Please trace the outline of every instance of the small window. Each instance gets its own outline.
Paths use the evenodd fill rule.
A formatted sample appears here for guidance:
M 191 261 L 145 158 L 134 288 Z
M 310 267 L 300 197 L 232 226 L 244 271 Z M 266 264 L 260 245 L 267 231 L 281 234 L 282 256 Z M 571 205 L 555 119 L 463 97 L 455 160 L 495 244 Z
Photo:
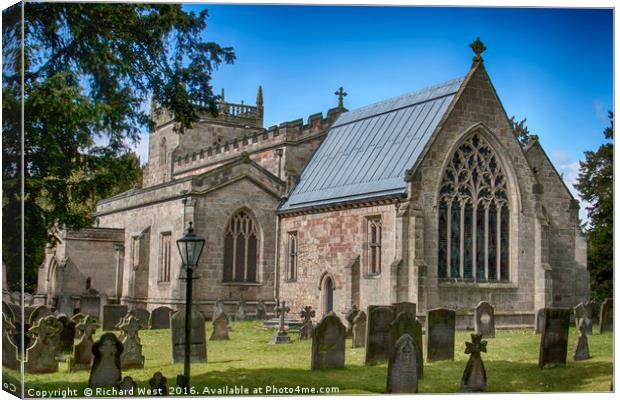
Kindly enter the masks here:
M 288 232 L 288 248 L 287 271 L 287 280 L 292 281 L 296 280 L 297 276 L 298 250 L 298 241 L 297 232 Z
M 368 218 L 367 231 L 367 275 L 379 275 L 381 272 L 381 254 L 382 226 L 380 217 Z
M 159 282 L 170 282 L 171 250 L 171 232 L 166 232 L 160 234 L 160 253 L 159 258 L 160 262 L 159 271 Z

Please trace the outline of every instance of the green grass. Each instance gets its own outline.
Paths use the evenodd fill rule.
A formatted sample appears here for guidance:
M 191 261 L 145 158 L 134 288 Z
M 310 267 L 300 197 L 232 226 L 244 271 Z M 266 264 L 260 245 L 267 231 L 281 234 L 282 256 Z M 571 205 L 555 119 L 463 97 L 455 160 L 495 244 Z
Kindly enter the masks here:
M 338 387 L 339 393 L 385 393 L 387 365 L 363 366 L 364 348 L 351 349 L 351 339 L 347 340 L 345 369 L 310 371 L 311 341 L 298 342 L 296 334 L 292 334 L 293 343 L 283 345 L 269 345 L 268 341 L 272 332 L 263 329 L 260 322 L 234 322 L 230 341 L 207 342 L 208 363 L 192 365 L 191 383 L 202 396 L 204 387 L 215 389 L 242 385 L 250 390 L 249 395 L 256 388 L 272 386 L 294 388 Z M 496 338 L 488 340 L 488 353 L 482 355 L 488 376 L 488 390 L 492 392 L 555 392 L 578 391 L 609 391 L 612 373 L 613 335 L 609 333 L 601 335 L 596 333 L 588 338 L 592 359 L 573 363 L 571 356 L 575 338 L 575 329 L 571 328 L 569 340 L 569 356 L 566 365 L 540 370 L 537 366 L 540 337 L 529 330 L 498 331 Z M 142 387 L 148 387 L 148 381 L 155 371 L 161 371 L 168 379 L 169 386 L 174 386 L 177 374 L 182 373 L 183 364 L 171 364 L 170 330 L 152 330 L 140 332 L 146 363 L 145 369 L 124 370 L 122 376 L 129 375 Z M 468 357 L 464 352 L 464 342 L 470 339 L 470 332 L 456 332 L 455 360 L 424 364 L 424 378 L 419 383 L 419 393 L 449 393 L 458 391 L 460 379 Z M 82 397 L 88 378 L 88 371 L 68 373 L 66 364 L 61 364 L 59 372 L 50 374 L 26 374 L 26 388 L 49 389 L 75 388 Z M 4 378 L 12 382 L 20 378 L 18 372 L 3 368 Z M 207 339 L 211 331 L 211 324 L 207 322 Z

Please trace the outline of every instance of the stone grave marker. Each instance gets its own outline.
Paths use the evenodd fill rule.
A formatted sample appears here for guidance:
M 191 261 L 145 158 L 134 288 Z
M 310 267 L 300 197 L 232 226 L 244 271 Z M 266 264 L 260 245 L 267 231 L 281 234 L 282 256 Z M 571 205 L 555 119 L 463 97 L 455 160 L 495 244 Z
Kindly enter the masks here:
M 259 320 L 265 320 L 267 317 L 266 307 L 263 300 L 259 300 L 257 303 L 256 308 L 256 319 Z
M 62 325 L 62 330 L 60 334 L 60 352 L 63 353 L 72 351 L 76 330 L 76 324 L 65 315 L 61 314 L 56 318 Z
M 366 327 L 367 319 L 365 311 L 360 311 L 356 316 L 353 322 L 352 337 L 352 348 L 364 347 L 366 338 Z
M 41 305 L 35 308 L 30 315 L 28 319 L 29 324 L 32 326 L 34 322 L 38 320 L 46 317 L 52 314 L 51 310 L 46 306 Z
M 111 304 L 107 304 L 103 306 L 103 310 L 102 329 L 108 331 L 116 329 L 119 323 L 128 312 L 128 308 L 127 305 Z
M 299 313 L 302 318 L 303 324 L 299 332 L 299 340 L 304 340 L 312 338 L 313 328 L 312 318 L 316 316 L 315 310 L 313 310 L 311 306 L 305 306 L 303 310 Z
M 90 372 L 88 386 L 92 388 L 117 386 L 121 381 L 121 356 L 123 352 L 123 345 L 114 333 L 110 332 L 106 332 L 101 337 L 92 347 L 92 351 L 94 358 Z
M 137 383 L 133 379 L 133 378 L 129 376 L 125 376 L 121 381 L 118 386 L 120 392 L 118 397 L 124 397 L 135 396 L 137 393 Z
M 2 332 L 2 365 L 5 367 L 16 370 L 20 369 L 20 363 L 18 357 L 18 349 L 13 340 L 15 333 L 15 327 L 9 317 L 3 312 L 2 317 L 3 317 Z
M 86 293 L 81 295 L 80 300 L 80 305 L 79 312 L 83 314 L 92 316 L 101 319 L 102 298 L 99 294 L 91 293 Z
M 544 308 L 542 308 L 537 310 L 535 318 L 535 333 L 540 335 L 543 331 L 545 318 L 544 320 Z
M 492 305 L 485 301 L 480 301 L 474 311 L 474 323 L 476 335 L 477 334 L 481 335 L 486 338 L 495 338 L 495 332 L 494 309 Z
M 2 311 L 9 320 L 9 321 L 14 322 L 18 320 L 13 310 L 14 308 L 10 305 L 11 303 L 4 301 L 2 301 Z
M 589 347 L 587 335 L 587 331 L 585 317 L 578 320 L 577 328 L 578 332 L 575 344 L 575 349 L 573 353 L 573 360 L 578 361 L 585 360 L 590 358 L 589 351 Z
M 150 329 L 166 329 L 170 328 L 170 315 L 174 312 L 171 308 L 163 306 L 155 309 L 151 312 L 150 320 L 149 323 Z
M 207 363 L 205 320 L 204 316 L 197 310 L 192 309 L 191 320 L 191 343 L 190 347 L 191 351 L 191 356 L 190 358 L 192 363 Z M 185 351 L 185 311 L 184 309 L 171 314 L 171 331 L 172 357 L 174 363 L 183 363 Z
M 209 340 L 229 340 L 229 329 L 226 316 L 224 313 L 220 313 L 216 319 L 213 322 L 212 320 L 213 330 Z
M 144 357 L 142 353 L 142 347 L 138 332 L 142 327 L 135 316 L 129 315 L 121 324 L 119 328 L 123 333 L 123 352 L 121 355 L 121 369 L 136 368 L 144 368 Z
M 570 309 L 564 308 L 545 308 L 543 312 L 544 324 L 540 345 L 539 358 L 538 367 L 542 368 L 547 365 L 552 364 L 566 364 L 568 337 L 570 321 Z
M 246 311 L 246 305 L 245 300 L 241 299 L 238 303 L 238 306 L 237 310 L 235 314 L 235 320 L 237 321 L 241 321 L 246 320 L 247 316 Z
M 81 322 L 86 316 L 87 315 L 80 313 L 76 313 L 78 314 L 73 315 L 70 319 L 77 324 Z
M 609 332 L 613 331 L 613 298 L 606 298 L 602 304 L 600 309 L 599 328 L 599 333 Z
M 338 316 L 331 312 L 325 316 L 321 320 L 316 326 L 312 338 L 312 345 L 311 368 L 312 370 L 328 368 L 343 368 L 345 360 L 345 327 Z
M 58 295 L 57 308 L 57 312 L 67 315 L 70 319 L 74 314 L 74 304 L 71 295 L 66 294 L 62 293 Z
M 34 338 L 34 344 L 26 350 L 26 354 L 25 371 L 32 373 L 50 373 L 58 371 L 58 362 L 56 358 L 57 349 L 56 345 L 58 336 L 62 328 L 56 319 L 52 316 L 48 316 L 37 320 L 29 331 L 29 335 Z
M 30 319 L 32 315 L 36 308 L 31 306 L 25 306 L 24 309 L 24 321 L 30 325 Z M 17 307 L 16 314 L 15 314 L 18 320 L 21 320 L 21 310 L 18 305 Z
M 94 343 L 93 340 L 93 335 L 98 327 L 97 318 L 90 316 L 85 316 L 76 326 L 76 341 L 73 346 L 73 350 L 69 365 L 69 371 L 75 371 L 90 368 L 93 359 L 92 348 Z
M 130 311 L 129 314 L 133 316 L 137 319 L 141 326 L 141 329 L 148 329 L 149 325 L 150 314 L 149 311 L 143 308 L 137 308 Z
M 388 361 L 389 357 L 391 328 L 391 324 L 395 317 L 393 306 L 386 306 L 370 305 L 367 309 L 367 316 L 365 348 L 365 365 L 371 365 L 383 362 Z
M 352 337 L 353 322 L 356 316 L 359 312 L 360 311 L 357 306 L 357 305 L 354 304 L 349 311 L 348 311 L 346 315 L 346 319 L 348 324 L 347 327 L 346 336 L 347 338 Z
M 439 308 L 428 311 L 426 321 L 426 355 L 429 362 L 444 360 L 454 360 L 455 331 L 455 321 L 456 315 L 455 311 L 446 309 Z
M 286 313 L 290 311 L 290 307 L 286 306 L 286 301 L 282 301 L 276 308 L 276 312 L 278 313 L 279 317 L 279 324 L 278 331 L 273 334 L 270 344 L 279 344 L 290 343 L 290 338 L 285 328 L 285 317 Z
M 167 396 L 168 394 L 167 383 L 167 379 L 162 373 L 158 371 L 158 372 L 154 373 L 153 377 L 149 380 L 149 384 L 151 391 L 152 396 Z
M 586 305 L 589 310 L 591 310 L 592 322 L 593 326 L 598 325 L 600 321 L 599 320 L 600 307 L 598 303 L 593 300 L 589 300 L 591 301 L 586 302 Z
M 215 320 L 221 313 L 225 314 L 225 310 L 224 301 L 220 299 L 217 299 L 215 303 L 215 304 L 212 316 L 212 320 Z M 228 316 L 227 319 L 228 321 Z
M 419 357 L 416 363 L 418 370 L 416 375 L 418 380 L 423 378 L 423 365 L 422 342 L 422 327 L 413 314 L 409 311 L 404 311 L 399 313 L 390 325 L 390 348 L 394 347 L 397 340 L 405 334 L 409 335 L 412 339 L 416 348 L 416 356 Z
M 387 393 L 418 393 L 418 373 L 419 369 L 418 365 L 418 361 L 421 357 L 416 346 L 413 338 L 409 334 L 405 334 L 398 338 L 391 348 L 388 362 L 387 383 Z M 402 313 L 401 311 L 400 315 L 410 313 Z
M 400 302 L 392 304 L 394 308 L 395 312 L 395 316 L 396 316 L 402 312 L 410 312 L 414 316 L 414 320 L 417 316 L 417 307 L 416 303 L 408 302 Z
M 487 342 L 483 340 L 482 341 L 483 335 L 479 334 L 471 334 L 472 342 L 466 342 L 465 354 L 470 354 L 470 356 L 461 379 L 460 388 L 460 392 L 486 392 L 487 388 L 487 378 L 485 368 L 480 353 L 487 351 Z

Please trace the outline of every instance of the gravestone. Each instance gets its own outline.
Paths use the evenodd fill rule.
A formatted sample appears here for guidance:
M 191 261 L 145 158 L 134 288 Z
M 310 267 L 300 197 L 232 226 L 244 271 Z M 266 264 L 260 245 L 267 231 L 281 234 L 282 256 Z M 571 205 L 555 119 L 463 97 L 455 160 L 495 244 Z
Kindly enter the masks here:
M 26 350 L 26 354 L 25 371 L 32 373 L 50 373 L 58 371 L 58 362 L 56 358 L 57 349 L 56 345 L 58 336 L 62 328 L 56 319 L 52 316 L 48 316 L 37 320 L 28 332 L 31 337 L 34 337 L 34 344 Z
M 603 302 L 600 309 L 599 328 L 599 333 L 609 332 L 613 332 L 613 298 L 606 298 Z
M 539 358 L 538 365 L 540 369 L 549 364 L 566 364 L 568 336 L 570 321 L 570 309 L 566 308 L 545 308 L 543 312 L 544 324 L 540 345 Z
M 114 333 L 110 332 L 106 332 L 101 337 L 92 347 L 93 358 L 94 357 L 88 381 L 88 386 L 92 388 L 117 386 L 121 381 L 121 356 L 123 352 L 123 345 Z
M 35 310 L 37 308 L 30 306 L 25 306 L 24 309 L 24 321 L 30 325 L 30 320 L 31 316 Z M 21 319 L 21 310 L 17 305 L 17 309 L 16 316 L 19 319 Z
M 391 328 L 391 324 L 395 317 L 393 306 L 384 306 L 370 305 L 367 309 L 367 319 L 365 345 L 365 365 L 371 365 L 386 361 L 388 361 L 389 357 Z
M 421 358 L 413 338 L 409 334 L 405 334 L 396 340 L 390 350 L 390 354 L 388 362 L 387 383 L 387 393 L 418 393 L 418 370 L 419 372 L 418 362 Z M 400 315 L 405 314 L 401 312 Z
M 245 300 L 241 299 L 238 303 L 238 308 L 235 314 L 235 320 L 237 321 L 241 321 L 246 320 L 247 316 L 246 311 L 246 305 Z
M 215 320 L 219 315 L 220 314 L 225 314 L 225 308 L 223 300 L 219 299 L 217 299 L 215 305 L 212 316 L 212 320 Z M 230 322 L 228 318 L 227 316 L 227 321 Z
M 312 344 L 311 367 L 312 370 L 328 368 L 343 368 L 345 360 L 345 333 L 346 329 L 340 318 L 332 312 L 324 316 L 316 326 L 312 338 Z
M 83 321 L 83 320 L 86 316 L 86 315 L 81 313 L 77 313 L 71 317 L 71 320 L 76 323 L 76 325 Z
M 229 332 L 227 320 L 225 313 L 220 313 L 216 319 L 213 322 L 212 320 L 213 330 L 209 340 L 229 340 Z
M 416 348 L 416 356 L 419 357 L 416 361 L 417 371 L 417 379 L 423 379 L 423 365 L 422 342 L 422 327 L 413 314 L 409 311 L 403 311 L 398 314 L 390 326 L 390 348 L 394 347 L 397 340 L 405 334 L 409 335 L 412 339 Z
M 163 306 L 164 307 L 159 307 L 153 310 L 151 314 L 149 323 L 150 329 L 166 329 L 170 328 L 170 315 L 174 312 L 171 308 Z
M 76 330 L 76 324 L 65 315 L 61 313 L 57 318 L 62 325 L 62 330 L 60 334 L 60 353 L 68 352 L 72 351 Z
M 191 321 L 191 342 L 190 347 L 191 351 L 190 358 L 192 363 L 207 363 L 205 320 L 204 316 L 198 311 L 192 308 Z M 171 314 L 171 324 L 172 359 L 174 363 L 183 363 L 185 351 L 185 310 L 181 310 Z
M 70 319 L 74 314 L 74 303 L 71 296 L 67 294 L 62 294 L 62 293 L 58 295 L 57 308 L 57 312 L 67 315 Z
M 46 306 L 41 305 L 41 306 L 36 307 L 32 312 L 28 318 L 28 321 L 31 326 L 37 321 L 40 319 L 44 318 L 52 314 L 51 310 Z
M 347 323 L 348 323 L 347 327 L 346 336 L 347 338 L 352 337 L 352 334 L 353 322 L 355 318 L 359 312 L 358 306 L 354 304 L 351 309 L 347 312 L 346 317 Z
M 544 308 L 540 308 L 542 309 L 538 309 L 535 318 L 535 333 L 540 335 L 543 331 L 545 318 L 544 320 Z
M 455 330 L 455 319 L 456 315 L 455 311 L 441 308 L 427 311 L 426 326 L 426 349 L 427 361 L 431 362 L 445 360 L 454 360 Z
M 278 331 L 273 335 L 270 344 L 279 344 L 290 343 L 290 338 L 285 328 L 285 317 L 286 313 L 290 311 L 290 308 L 286 306 L 286 302 L 282 301 L 275 309 L 279 316 L 279 322 Z
M 480 353 L 487 351 L 487 342 L 482 339 L 483 335 L 479 334 L 471 334 L 472 342 L 466 342 L 465 354 L 470 354 L 470 356 L 461 379 L 460 388 L 460 392 L 486 392 L 487 388 L 487 380 L 485 368 Z
M 315 310 L 313 310 L 311 306 L 305 306 L 303 310 L 301 311 L 300 315 L 302 318 L 303 324 L 299 332 L 299 339 L 302 340 L 311 339 L 313 331 L 313 327 L 312 318 L 316 316 Z
M 587 302 L 586 301 L 586 305 L 589 310 L 591 310 L 592 322 L 593 326 L 599 324 L 599 317 L 600 309 L 599 305 L 596 301 L 592 300 L 591 300 Z
M 167 396 L 168 394 L 167 383 L 167 379 L 162 373 L 158 371 L 158 372 L 154 373 L 153 377 L 149 381 L 149 386 L 151 390 L 151 394 L 155 396 Z
M 367 319 L 365 311 L 360 311 L 356 316 L 353 322 L 352 337 L 352 348 L 365 347 L 366 330 Z
M 141 326 L 141 329 L 148 329 L 149 323 L 150 315 L 149 311 L 143 308 L 137 308 L 130 311 L 129 314 L 133 316 L 137 319 Z
M 144 357 L 142 353 L 142 347 L 138 332 L 142 327 L 135 316 L 129 315 L 119 327 L 122 332 L 124 337 L 123 344 L 123 352 L 121 355 L 121 369 L 136 368 L 144 368 Z
M 128 310 L 127 305 L 111 304 L 107 304 L 103 306 L 103 310 L 102 329 L 106 331 L 113 330 L 117 328 L 117 326 L 123 317 L 127 314 Z
M 2 311 L 11 322 L 13 322 L 17 321 L 17 318 L 13 310 L 14 308 L 10 306 L 15 306 L 10 303 L 5 301 L 2 301 Z M 19 310 L 19 307 L 16 308 Z
M 80 305 L 79 312 L 83 314 L 92 316 L 101 319 L 102 298 L 99 294 L 95 293 L 86 293 L 81 295 L 80 300 Z
M 264 320 L 267 318 L 267 314 L 265 305 L 263 300 L 259 300 L 256 306 L 256 319 L 259 320 Z
M 18 359 L 18 348 L 15 344 L 13 340 L 15 333 L 15 327 L 8 316 L 3 312 L 2 317 L 3 317 L 2 334 L 2 365 L 5 367 L 16 370 L 20 369 L 20 363 Z
M 573 360 L 578 361 L 585 360 L 590 358 L 589 351 L 589 347 L 587 335 L 587 331 L 585 319 L 580 319 L 577 326 L 578 335 L 577 336 L 575 345 L 575 349 L 573 353 Z
M 74 371 L 90 368 L 93 359 L 92 348 L 94 343 L 93 340 L 93 335 L 98 327 L 97 319 L 92 316 L 85 316 L 80 322 L 76 324 L 76 341 L 73 346 L 72 358 L 70 359 L 69 370 Z
M 118 386 L 120 393 L 117 395 L 120 397 L 127 397 L 137 395 L 137 383 L 129 376 L 125 376 L 121 381 Z
M 417 307 L 416 303 L 408 302 L 397 302 L 399 303 L 394 303 L 392 304 L 394 308 L 396 316 L 402 312 L 410 312 L 414 316 L 414 320 L 417 316 Z
M 486 338 L 495 338 L 495 332 L 494 309 L 492 305 L 485 301 L 480 301 L 474 311 L 474 322 L 475 330 L 476 334 L 481 335 Z

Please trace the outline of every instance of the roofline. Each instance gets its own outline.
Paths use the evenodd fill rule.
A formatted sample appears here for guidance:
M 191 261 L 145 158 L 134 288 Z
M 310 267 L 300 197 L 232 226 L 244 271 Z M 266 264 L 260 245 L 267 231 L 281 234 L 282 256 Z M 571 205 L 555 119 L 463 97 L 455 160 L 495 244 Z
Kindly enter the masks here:
M 571 200 L 577 200 L 573 195 L 569 189 L 561 174 L 559 174 L 555 166 L 548 156 L 544 149 L 538 140 L 537 140 L 532 143 L 528 145 L 526 149 L 524 149 L 524 154 L 527 154 L 530 150 L 536 146 L 538 147 L 546 159 L 549 164 L 550 164 L 552 169 L 556 175 L 562 183 L 566 192 L 570 195 Z M 535 180 L 538 182 L 538 179 Z M 529 165 L 529 160 L 528 163 Z M 527 161 L 527 157 L 526 158 Z
M 282 216 L 286 216 L 294 214 L 304 214 L 326 212 L 338 209 L 344 209 L 365 207 L 369 204 L 374 204 L 378 203 L 385 204 L 395 203 L 405 199 L 406 201 L 407 195 L 405 191 L 400 193 L 394 193 L 380 196 L 350 200 L 346 200 L 317 205 L 313 205 L 304 207 L 299 207 L 282 210 L 276 210 L 276 214 Z

